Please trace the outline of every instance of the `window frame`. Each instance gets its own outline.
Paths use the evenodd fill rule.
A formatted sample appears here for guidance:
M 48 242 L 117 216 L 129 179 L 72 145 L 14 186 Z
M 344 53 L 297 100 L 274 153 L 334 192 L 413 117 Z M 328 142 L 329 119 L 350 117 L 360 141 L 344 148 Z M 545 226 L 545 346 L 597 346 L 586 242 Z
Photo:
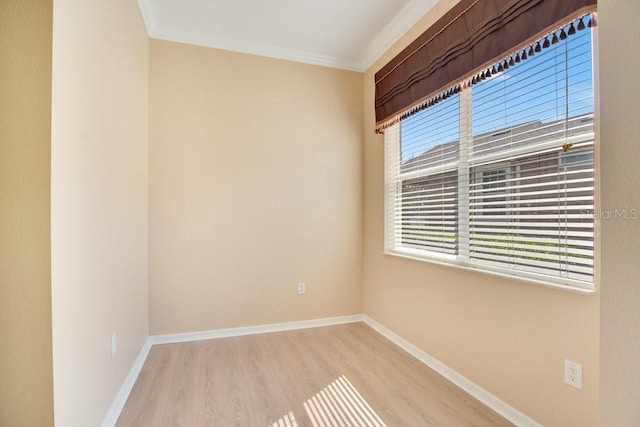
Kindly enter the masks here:
M 483 165 L 474 166 L 469 163 L 467 156 L 467 146 L 472 143 L 472 125 L 469 115 L 463 110 L 471 108 L 471 87 L 460 91 L 460 120 L 459 159 L 457 164 L 458 176 L 458 212 L 463 209 L 467 210 L 463 224 L 458 217 L 458 227 L 463 229 L 463 233 L 458 232 L 458 241 L 465 244 L 460 247 L 457 255 L 444 254 L 418 249 L 399 247 L 395 245 L 396 236 L 394 230 L 389 230 L 389 215 L 394 215 L 397 191 L 397 178 L 402 176 L 399 164 L 395 175 L 387 176 L 388 167 L 386 162 L 388 158 L 397 158 L 400 151 L 401 125 L 396 123 L 384 132 L 385 160 L 384 254 L 402 258 L 505 278 L 519 282 L 553 288 L 580 294 L 594 294 L 599 285 L 600 219 L 596 214 L 593 219 L 593 283 L 519 270 L 513 270 L 475 263 L 469 257 L 469 215 L 468 208 L 471 170 L 475 167 L 485 169 Z M 600 207 L 599 176 L 600 166 L 598 120 L 599 115 L 598 66 L 598 44 L 597 29 L 592 27 L 591 38 L 591 57 L 594 111 L 593 132 L 577 137 L 573 136 L 559 139 L 580 143 L 592 140 L 594 177 L 593 207 L 596 213 Z M 497 165 L 506 170 L 506 175 L 512 175 L 513 165 L 497 161 L 485 170 L 500 169 Z M 565 153 L 558 152 L 558 166 L 569 166 L 562 161 L 569 156 Z M 430 175 L 422 171 L 411 171 L 411 178 Z M 387 138 L 395 138 L 397 143 L 388 143 Z M 580 145 L 575 148 L 576 154 L 583 151 Z M 515 174 L 520 175 L 519 166 L 515 165 L 518 169 Z

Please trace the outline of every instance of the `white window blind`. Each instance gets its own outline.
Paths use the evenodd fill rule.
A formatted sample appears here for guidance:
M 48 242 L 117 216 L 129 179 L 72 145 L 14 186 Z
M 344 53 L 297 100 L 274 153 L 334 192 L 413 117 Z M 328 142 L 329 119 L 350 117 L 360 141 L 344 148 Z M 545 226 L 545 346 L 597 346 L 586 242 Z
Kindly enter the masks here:
M 397 168 L 395 175 L 402 179 L 393 179 L 389 184 L 393 187 L 391 191 L 394 195 L 390 205 L 393 224 L 391 228 L 395 245 L 408 248 L 421 249 L 448 254 L 455 254 L 457 250 L 457 202 L 458 198 L 457 169 L 459 154 L 458 134 L 459 130 L 457 125 L 459 104 L 458 96 L 454 96 L 446 103 L 439 104 L 403 122 L 401 135 L 395 134 L 402 143 L 396 143 L 397 151 L 387 157 Z M 437 127 L 437 122 L 443 126 Z
M 508 67 L 446 99 L 402 121 L 385 132 L 386 222 L 386 248 L 389 252 L 442 260 L 488 270 L 588 289 L 593 289 L 594 228 L 594 109 L 592 55 L 592 29 L 586 29 L 555 43 L 524 60 L 518 55 Z

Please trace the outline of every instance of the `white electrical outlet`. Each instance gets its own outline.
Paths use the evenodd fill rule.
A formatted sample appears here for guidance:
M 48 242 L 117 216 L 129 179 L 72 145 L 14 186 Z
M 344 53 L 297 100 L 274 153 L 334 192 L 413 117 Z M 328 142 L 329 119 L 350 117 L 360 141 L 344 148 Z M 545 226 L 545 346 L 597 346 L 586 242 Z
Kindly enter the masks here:
M 110 339 L 111 349 L 111 357 L 114 358 L 116 354 L 117 350 L 117 337 L 116 332 L 113 332 Z
M 302 295 L 306 294 L 306 286 L 304 282 L 299 282 L 297 285 L 297 291 L 298 295 Z
M 582 365 L 565 358 L 564 363 L 564 382 L 569 385 L 581 390 L 582 388 Z

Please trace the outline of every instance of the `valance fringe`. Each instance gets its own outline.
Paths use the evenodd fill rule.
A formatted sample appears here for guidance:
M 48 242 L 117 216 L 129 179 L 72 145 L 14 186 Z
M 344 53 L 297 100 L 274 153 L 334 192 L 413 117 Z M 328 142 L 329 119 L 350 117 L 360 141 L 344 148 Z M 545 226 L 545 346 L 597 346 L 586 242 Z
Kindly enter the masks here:
M 469 87 L 485 80 L 496 74 L 503 72 L 512 66 L 523 61 L 562 40 L 566 40 L 569 36 L 585 29 L 595 27 L 597 23 L 595 12 L 584 12 L 580 15 L 568 17 L 567 21 L 544 36 L 536 39 L 532 42 L 528 42 L 525 46 L 519 46 L 496 63 L 473 73 L 451 87 L 415 104 L 407 110 L 391 119 L 376 125 L 375 132 L 379 134 L 384 133 L 384 130 L 419 112 L 431 107 Z

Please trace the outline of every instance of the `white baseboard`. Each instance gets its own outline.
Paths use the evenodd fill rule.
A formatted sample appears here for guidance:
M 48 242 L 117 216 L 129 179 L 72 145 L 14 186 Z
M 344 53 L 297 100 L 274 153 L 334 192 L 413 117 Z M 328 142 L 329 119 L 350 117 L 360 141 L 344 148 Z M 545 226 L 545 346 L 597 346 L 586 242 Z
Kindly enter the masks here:
M 114 427 L 140 372 L 152 345 L 176 343 L 230 337 L 303 329 L 358 322 L 362 321 L 432 369 L 508 420 L 518 426 L 527 427 L 542 427 L 539 423 L 506 403 L 474 383 L 368 316 L 361 314 L 352 315 L 300 321 L 194 332 L 152 336 L 148 337 L 103 422 L 101 427 Z
M 371 318 L 366 315 L 362 315 L 364 324 L 365 323 L 407 352 L 441 375 L 508 420 L 518 426 L 527 427 L 541 427 L 541 424 L 506 403 L 500 399 L 479 386 L 411 343 Z
M 132 389 L 137 379 L 145 361 L 152 345 L 150 338 L 148 337 L 145 342 L 126 378 L 123 384 L 115 398 L 108 412 L 101 425 L 103 427 L 114 427 Z
M 302 329 L 350 323 L 363 321 L 363 314 L 351 315 L 291 322 L 270 324 L 214 330 L 151 336 L 150 338 L 153 345 L 185 342 L 249 335 Z

